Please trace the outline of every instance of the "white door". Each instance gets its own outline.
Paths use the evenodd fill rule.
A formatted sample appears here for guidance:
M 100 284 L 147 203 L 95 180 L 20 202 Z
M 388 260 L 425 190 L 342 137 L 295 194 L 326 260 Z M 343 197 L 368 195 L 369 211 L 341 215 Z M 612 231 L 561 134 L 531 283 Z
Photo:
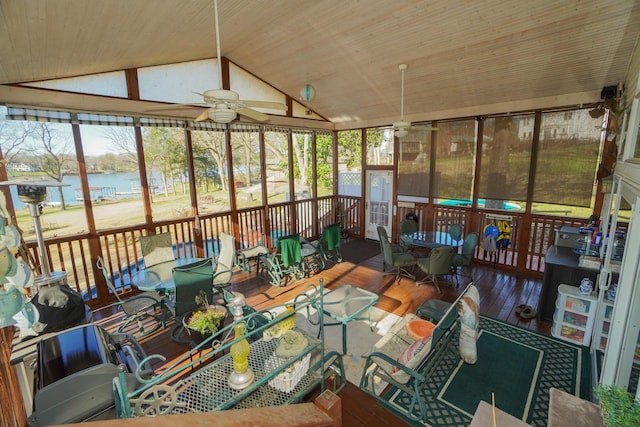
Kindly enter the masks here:
M 392 204 L 393 186 L 393 171 L 366 171 L 365 208 L 366 217 L 365 238 L 379 240 L 377 230 L 377 226 L 381 225 L 387 229 L 387 233 L 391 235 Z

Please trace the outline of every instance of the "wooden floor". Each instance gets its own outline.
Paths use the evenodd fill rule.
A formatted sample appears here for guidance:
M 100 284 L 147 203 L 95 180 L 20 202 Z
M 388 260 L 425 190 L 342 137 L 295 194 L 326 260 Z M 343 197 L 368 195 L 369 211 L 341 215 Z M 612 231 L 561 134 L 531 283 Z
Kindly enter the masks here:
M 416 286 L 414 280 L 402 278 L 396 287 L 393 275 L 382 275 L 382 255 L 377 255 L 357 265 L 347 262 L 336 264 L 310 278 L 291 283 L 285 287 L 273 287 L 256 277 L 255 273 L 235 272 L 229 290 L 241 292 L 245 295 L 248 304 L 258 309 L 288 302 L 309 283 L 317 284 L 319 279 L 323 279 L 325 288 L 332 288 L 345 284 L 351 284 L 377 293 L 380 298 L 376 306 L 384 310 L 401 316 L 414 311 L 427 298 L 438 298 L 452 302 L 464 287 L 462 281 L 459 288 L 447 282 L 441 283 L 442 294 L 438 294 L 432 285 Z M 533 330 L 549 334 L 551 329 L 551 323 L 536 319 L 526 320 L 519 317 L 514 310 L 520 303 L 537 307 L 542 283 L 542 278 L 517 275 L 492 268 L 490 264 L 481 265 L 475 264 L 470 271 L 481 297 L 480 308 L 481 314 L 492 317 Z M 340 394 L 343 411 L 343 425 L 352 427 L 365 426 L 399 426 L 407 424 L 379 405 L 376 400 L 350 384 Z M 172 341 L 166 328 L 139 339 L 147 354 L 163 354 L 167 359 L 167 363 L 187 350 L 187 346 Z M 110 307 L 95 312 L 94 319 L 111 330 L 116 330 L 120 317 Z M 417 268 L 415 274 L 422 275 Z

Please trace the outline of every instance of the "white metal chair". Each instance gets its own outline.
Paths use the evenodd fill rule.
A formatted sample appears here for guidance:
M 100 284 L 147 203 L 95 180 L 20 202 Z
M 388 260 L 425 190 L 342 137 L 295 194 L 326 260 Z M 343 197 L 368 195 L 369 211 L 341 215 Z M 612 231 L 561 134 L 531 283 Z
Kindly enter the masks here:
M 231 284 L 232 274 L 236 249 L 235 244 L 235 237 L 224 232 L 219 234 L 220 246 L 220 250 L 216 259 L 213 276 L 213 287 L 218 290 Z
M 140 237 L 140 242 L 141 250 L 144 261 L 145 267 L 149 267 L 161 263 L 174 260 L 175 256 L 172 245 L 172 239 L 170 231 L 165 233 L 155 234 Z

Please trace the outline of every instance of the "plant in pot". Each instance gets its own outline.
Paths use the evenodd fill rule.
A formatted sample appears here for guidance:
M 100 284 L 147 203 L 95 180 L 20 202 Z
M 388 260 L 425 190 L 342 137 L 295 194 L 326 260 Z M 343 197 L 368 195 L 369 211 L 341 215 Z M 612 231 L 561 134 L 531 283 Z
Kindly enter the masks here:
M 216 333 L 223 322 L 227 314 L 227 310 L 224 306 L 216 304 L 210 304 L 204 291 L 200 291 L 199 295 L 194 298 L 200 308 L 186 316 L 183 321 L 184 325 L 194 341 L 198 343 Z
M 604 425 L 608 427 L 632 427 L 640 426 L 640 401 L 636 400 L 635 397 L 624 388 L 613 385 L 604 385 L 600 384 L 594 389 L 594 393 L 600 404 Z

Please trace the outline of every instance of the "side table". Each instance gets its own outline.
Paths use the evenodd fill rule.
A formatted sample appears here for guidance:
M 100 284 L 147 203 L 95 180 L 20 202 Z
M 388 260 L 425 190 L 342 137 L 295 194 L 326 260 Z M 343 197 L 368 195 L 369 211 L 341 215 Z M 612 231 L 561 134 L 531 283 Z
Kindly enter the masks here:
M 376 304 L 379 298 L 377 294 L 351 285 L 342 285 L 324 294 L 323 301 L 323 312 L 327 315 L 338 322 L 334 323 L 325 323 L 325 326 L 333 326 L 342 324 L 342 347 L 343 354 L 347 354 L 347 323 L 356 320 L 370 320 L 370 310 L 372 306 Z M 366 312 L 366 316 L 362 315 Z

